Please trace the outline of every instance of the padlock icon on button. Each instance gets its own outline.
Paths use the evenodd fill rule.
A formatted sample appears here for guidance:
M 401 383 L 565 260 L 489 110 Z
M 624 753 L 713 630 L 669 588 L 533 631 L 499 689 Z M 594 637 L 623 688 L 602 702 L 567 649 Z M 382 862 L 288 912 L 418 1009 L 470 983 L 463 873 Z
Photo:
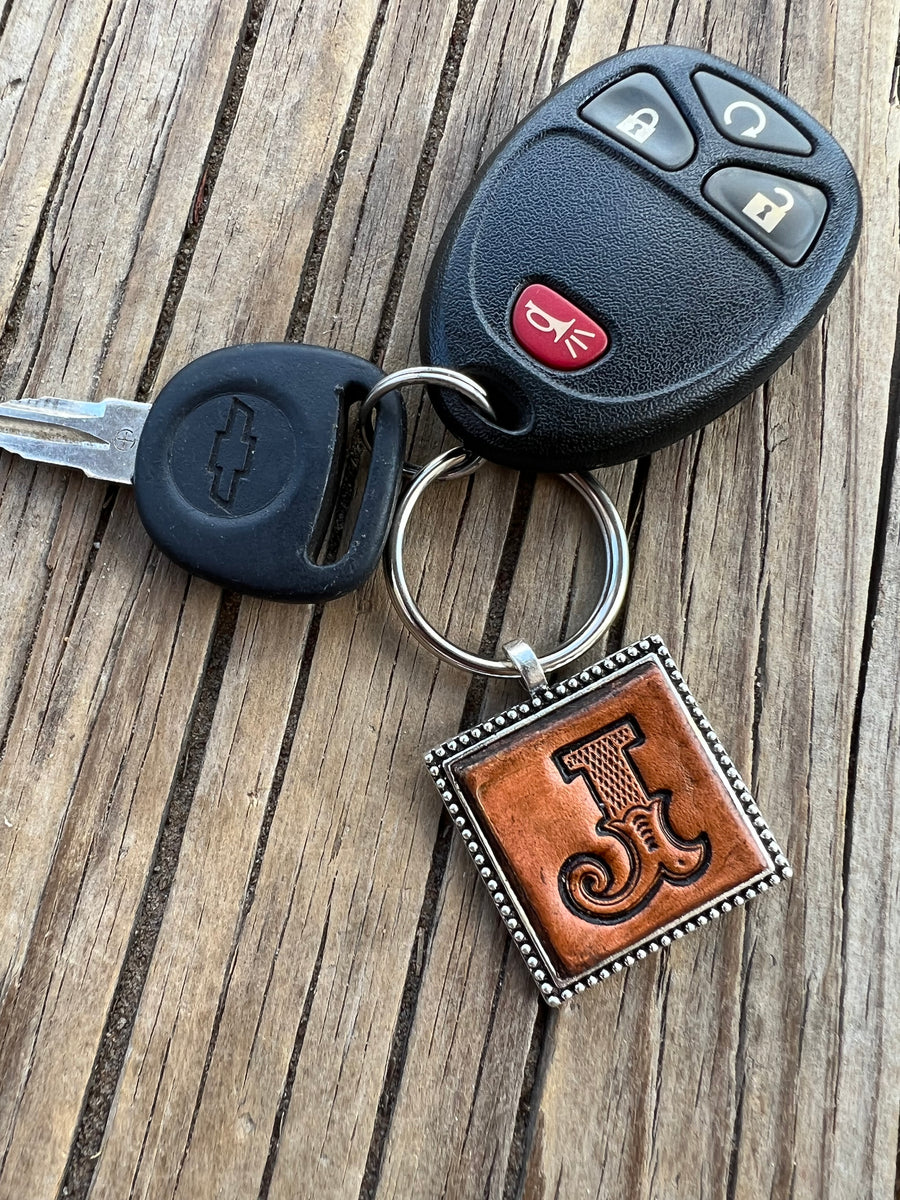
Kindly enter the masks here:
M 782 197 L 783 201 L 779 204 L 773 199 L 758 191 L 745 206 L 742 211 L 766 232 L 773 232 L 785 216 L 794 207 L 794 197 L 788 189 L 781 187 L 772 188 L 774 195 Z
M 635 111 L 627 116 L 616 125 L 616 129 L 639 144 L 645 143 L 655 131 L 659 122 L 659 114 L 651 108 L 647 107 Z

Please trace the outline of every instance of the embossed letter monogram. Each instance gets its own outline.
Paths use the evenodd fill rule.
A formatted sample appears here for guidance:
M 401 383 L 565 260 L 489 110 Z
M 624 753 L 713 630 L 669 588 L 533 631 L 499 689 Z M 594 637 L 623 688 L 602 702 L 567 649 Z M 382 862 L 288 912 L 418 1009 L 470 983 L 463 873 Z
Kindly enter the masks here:
M 732 909 L 791 873 L 744 784 L 658 637 L 640 642 L 444 744 L 426 758 L 446 806 L 545 999 L 553 1005 Z
M 602 814 L 593 844 L 569 858 L 560 871 L 560 889 L 574 911 L 585 918 L 601 921 L 619 921 L 647 903 L 665 879 L 673 883 L 690 881 L 709 861 L 708 840 L 705 833 L 686 843 L 672 831 L 667 814 L 671 794 L 667 790 L 649 794 L 628 750 L 645 740 L 636 719 L 630 714 L 625 719 L 557 752 L 555 758 L 567 783 L 577 775 L 583 775 Z

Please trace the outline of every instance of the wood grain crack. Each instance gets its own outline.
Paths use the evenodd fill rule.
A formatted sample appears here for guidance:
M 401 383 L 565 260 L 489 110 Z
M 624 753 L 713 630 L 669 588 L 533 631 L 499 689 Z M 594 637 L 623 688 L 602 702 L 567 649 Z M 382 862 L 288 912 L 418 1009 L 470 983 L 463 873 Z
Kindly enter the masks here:
M 558 87 L 562 79 L 564 70 L 570 53 L 573 39 L 583 5 L 584 0 L 569 0 L 551 74 L 553 88 Z
M 749 977 L 749 961 L 752 956 L 751 943 L 753 937 L 749 923 L 745 920 L 742 941 L 742 975 L 743 983 L 740 996 L 740 1008 L 737 1045 L 734 1058 L 735 1066 L 735 1103 L 734 1120 L 730 1138 L 731 1147 L 726 1188 L 726 1200 L 736 1200 L 739 1175 L 740 1154 L 742 1149 L 743 1131 L 746 1092 L 744 1085 L 748 1036 L 745 1000 Z
M 618 52 L 622 53 L 628 48 L 636 14 L 637 4 L 637 0 L 631 0 L 629 10 L 625 21 L 621 38 L 619 43 Z
M 526 1167 L 536 1142 L 539 1105 L 536 1101 L 540 1094 L 539 1082 L 549 1037 L 556 1020 L 556 1015 L 547 1007 L 541 1004 L 537 1008 L 529 1049 L 525 1062 L 522 1083 L 510 1145 L 503 1191 L 503 1200 L 516 1200 L 523 1195 Z
M 784 16 L 782 30 L 782 50 L 780 59 L 778 85 L 779 89 L 785 92 L 789 91 L 788 79 L 790 60 L 790 53 L 792 42 L 790 31 L 790 24 L 792 12 L 792 0 L 785 0 Z
M 442 813 L 432 855 L 416 937 L 409 961 L 384 1083 L 379 1100 L 358 1200 L 373 1200 L 377 1191 L 389 1132 L 394 1101 L 399 1083 L 404 1071 L 409 1042 L 429 940 L 436 916 L 444 877 L 450 852 L 453 827 L 446 813 Z
M 267 1200 L 276 1163 L 282 1126 L 289 1106 L 295 1082 L 298 1064 L 317 986 L 328 936 L 331 906 L 331 897 L 325 917 L 322 936 L 301 1012 L 294 1041 L 294 1045 L 278 1108 L 276 1112 L 271 1135 L 269 1151 L 261 1181 L 259 1192 L 259 1200 Z
M 859 748 L 862 712 L 865 696 L 869 659 L 871 654 L 875 619 L 883 577 L 889 524 L 892 488 L 897 465 L 898 443 L 900 436 L 900 314 L 898 314 L 890 388 L 889 402 L 882 456 L 877 518 L 868 588 L 866 614 L 860 667 L 856 688 L 856 700 L 851 734 L 845 814 L 846 830 L 844 849 L 843 872 L 846 893 L 852 845 L 853 810 L 857 785 Z
M 633 564 L 640 538 L 643 518 L 646 489 L 650 471 L 651 457 L 646 456 L 636 461 L 633 470 L 625 519 L 625 524 L 628 541 L 630 560 Z M 631 592 L 628 590 L 618 613 L 611 624 L 605 638 L 605 645 L 616 648 L 620 647 L 625 640 L 625 628 L 628 618 Z
M 6 0 L 0 13 L 0 38 L 1 40 L 6 30 L 11 10 L 15 0 Z
M 842 864 L 841 982 L 840 1030 L 842 1039 L 846 1035 L 844 1027 L 845 1000 L 848 974 L 846 929 L 849 915 L 850 880 L 853 857 L 853 838 L 863 709 L 877 613 L 881 596 L 891 516 L 891 507 L 900 435 L 900 314 L 898 314 L 891 373 L 889 400 L 882 458 L 878 508 L 867 599 L 866 614 L 850 741 L 844 820 L 844 838 Z M 898 1130 L 898 1145 L 895 1181 L 895 1197 L 900 1197 L 900 1130 Z

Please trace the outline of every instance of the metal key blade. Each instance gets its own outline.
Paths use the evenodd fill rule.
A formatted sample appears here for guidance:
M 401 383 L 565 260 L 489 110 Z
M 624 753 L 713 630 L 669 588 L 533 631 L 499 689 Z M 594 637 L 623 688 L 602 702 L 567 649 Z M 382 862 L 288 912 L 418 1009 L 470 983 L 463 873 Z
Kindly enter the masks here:
M 26 398 L 0 403 L 0 448 L 30 460 L 80 469 L 88 476 L 112 482 L 131 483 L 133 479 L 136 449 L 150 406 L 140 402 L 111 398 L 95 401 L 75 401 L 53 397 Z

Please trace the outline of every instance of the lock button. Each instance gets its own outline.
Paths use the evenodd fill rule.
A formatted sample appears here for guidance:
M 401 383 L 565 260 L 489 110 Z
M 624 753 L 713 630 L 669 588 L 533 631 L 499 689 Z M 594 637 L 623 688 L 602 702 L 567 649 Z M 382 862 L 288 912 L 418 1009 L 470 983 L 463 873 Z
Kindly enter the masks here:
M 582 119 L 664 169 L 675 170 L 685 166 L 693 156 L 696 147 L 693 135 L 672 98 L 657 77 L 649 72 L 637 72 L 605 89 L 580 110 Z
M 728 167 L 715 172 L 702 187 L 705 197 L 739 226 L 790 266 L 798 266 L 809 252 L 817 238 L 827 213 L 828 205 L 825 194 L 817 188 L 799 181 L 741 167 Z

